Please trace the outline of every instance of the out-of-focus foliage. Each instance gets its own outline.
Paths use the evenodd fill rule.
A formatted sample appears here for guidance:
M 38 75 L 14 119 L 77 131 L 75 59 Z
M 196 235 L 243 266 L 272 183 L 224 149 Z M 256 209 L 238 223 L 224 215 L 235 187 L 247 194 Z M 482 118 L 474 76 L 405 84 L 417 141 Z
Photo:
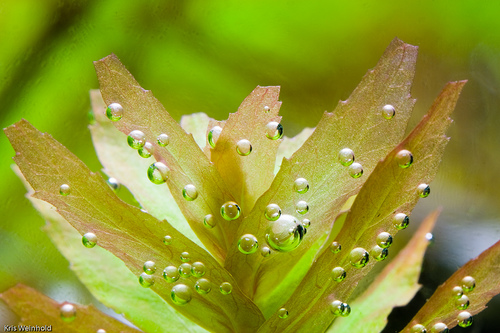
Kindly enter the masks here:
M 5 127 L 24 117 L 40 129 L 51 133 L 95 171 L 101 168 L 94 155 L 87 126 L 88 90 L 98 87 L 92 62 L 112 52 L 117 54 L 146 89 L 155 88 L 155 94 L 177 121 L 184 114 L 202 111 L 217 119 L 224 119 L 228 112 L 235 112 L 242 99 L 257 85 L 280 85 L 285 131 L 289 137 L 305 126 L 314 127 L 324 110 L 331 110 L 339 99 L 346 99 L 367 69 L 373 66 L 389 42 L 396 36 L 411 44 L 419 45 L 421 50 L 412 95 L 419 100 L 411 126 L 415 125 L 446 81 L 461 79 L 469 79 L 448 134 L 452 137 L 432 190 L 434 200 L 428 200 L 414 211 L 414 216 L 444 203 L 441 225 L 436 231 L 436 242 L 424 264 L 424 279 L 434 285 L 443 282 L 449 274 L 434 268 L 438 266 L 453 270 L 494 243 L 500 233 L 499 227 L 498 184 L 495 171 L 500 169 L 498 129 L 500 125 L 500 68 L 498 60 L 500 53 L 500 3 L 468 0 L 464 1 L 374 2 L 319 1 L 315 2 L 214 0 L 210 1 L 105 1 L 8 0 L 0 2 L 0 101 L 0 126 Z M 67 263 L 40 230 L 43 223 L 25 199 L 23 186 L 10 169 L 11 161 L 6 157 L 14 154 L 4 135 L 0 134 L 1 161 L 0 204 L 3 213 L 0 228 L 0 291 L 21 281 L 55 298 L 70 298 L 85 303 L 91 301 L 90 295 L 73 290 L 78 283 Z M 421 298 L 428 298 L 432 292 L 424 289 Z

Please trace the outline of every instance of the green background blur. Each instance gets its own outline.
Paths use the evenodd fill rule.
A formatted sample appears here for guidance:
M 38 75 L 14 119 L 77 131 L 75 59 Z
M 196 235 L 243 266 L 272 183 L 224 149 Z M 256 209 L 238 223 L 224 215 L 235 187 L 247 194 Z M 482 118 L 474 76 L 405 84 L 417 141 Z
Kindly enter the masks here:
M 433 289 L 464 263 L 500 239 L 500 193 L 498 181 L 500 141 L 500 2 L 488 1 L 246 1 L 97 1 L 5 0 L 0 2 L 0 124 L 4 128 L 24 117 L 42 131 L 50 133 L 87 163 L 92 170 L 100 170 L 87 128 L 89 105 L 88 90 L 99 88 L 92 62 L 112 53 L 116 53 L 145 89 L 151 89 L 177 121 L 182 115 L 201 111 L 217 119 L 225 119 L 257 85 L 280 85 L 284 129 L 289 137 L 306 126 L 314 127 L 325 110 L 332 111 L 339 99 L 346 99 L 368 69 L 374 66 L 392 39 L 396 37 L 421 48 L 412 95 L 418 99 L 411 127 L 421 118 L 447 81 L 469 79 L 454 115 L 454 123 L 448 133 L 452 137 L 436 180 L 431 185 L 431 196 L 419 203 L 412 217 L 412 229 L 397 239 L 402 245 L 421 219 L 435 207 L 444 206 L 435 234 L 435 242 L 426 255 L 422 280 L 425 285 L 412 304 L 419 307 L 431 294 Z M 10 169 L 14 153 L 5 136 L 0 133 L 0 186 L 0 292 L 20 281 L 58 299 L 85 303 L 94 302 L 69 269 L 69 265 L 41 230 L 44 223 L 24 197 L 24 188 Z M 497 319 L 499 300 L 497 296 L 488 310 L 477 317 L 469 332 L 488 332 Z M 0 324 L 11 322 L 8 311 L 0 303 Z M 393 317 L 412 318 L 411 308 L 396 313 Z M 385 330 L 391 333 L 401 327 L 397 323 Z

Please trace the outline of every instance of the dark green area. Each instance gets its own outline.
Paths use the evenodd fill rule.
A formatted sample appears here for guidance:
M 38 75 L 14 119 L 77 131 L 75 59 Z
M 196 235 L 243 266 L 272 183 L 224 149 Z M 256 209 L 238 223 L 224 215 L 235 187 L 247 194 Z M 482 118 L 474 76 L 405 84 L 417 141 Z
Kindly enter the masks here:
M 421 47 L 412 95 L 418 99 L 412 124 L 416 124 L 447 81 L 469 79 L 453 117 L 455 121 L 448 133 L 451 137 L 440 172 L 431 186 L 431 195 L 418 206 L 412 218 L 412 224 L 439 205 L 445 206 L 435 234 L 435 246 L 429 250 L 424 268 L 425 280 L 431 285 L 443 282 L 451 272 L 500 238 L 498 177 L 500 140 L 500 95 L 500 32 L 500 3 L 471 1 L 430 1 L 409 2 L 277 1 L 112 1 L 7 0 L 0 3 L 0 126 L 5 127 L 24 117 L 41 130 L 50 133 L 86 162 L 92 170 L 99 170 L 100 166 L 94 154 L 87 126 L 87 112 L 90 108 L 88 91 L 98 87 L 92 62 L 114 52 L 135 76 L 142 86 L 152 90 L 177 120 L 181 115 L 202 111 L 217 119 L 225 119 L 257 85 L 281 85 L 282 114 L 285 135 L 295 134 L 304 126 L 315 126 L 324 110 L 332 110 L 339 99 L 346 99 L 368 69 L 374 66 L 391 40 L 396 36 L 406 42 Z M 90 296 L 73 290 L 77 280 L 68 268 L 68 264 L 40 230 L 43 222 L 23 196 L 25 189 L 10 169 L 12 150 L 3 132 L 0 136 L 1 161 L 0 204 L 3 213 L 0 228 L 0 291 L 20 281 L 52 295 L 88 303 Z M 477 319 L 471 329 L 480 325 Z

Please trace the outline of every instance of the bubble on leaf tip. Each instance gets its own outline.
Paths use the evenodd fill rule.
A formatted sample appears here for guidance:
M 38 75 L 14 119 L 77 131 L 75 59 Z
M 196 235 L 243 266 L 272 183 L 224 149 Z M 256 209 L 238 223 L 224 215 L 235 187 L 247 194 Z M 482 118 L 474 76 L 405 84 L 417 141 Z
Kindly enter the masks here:
M 217 141 L 222 131 L 222 128 L 219 126 L 215 126 L 209 131 L 208 136 L 208 141 L 209 145 L 213 148 L 215 148 L 216 144 Z

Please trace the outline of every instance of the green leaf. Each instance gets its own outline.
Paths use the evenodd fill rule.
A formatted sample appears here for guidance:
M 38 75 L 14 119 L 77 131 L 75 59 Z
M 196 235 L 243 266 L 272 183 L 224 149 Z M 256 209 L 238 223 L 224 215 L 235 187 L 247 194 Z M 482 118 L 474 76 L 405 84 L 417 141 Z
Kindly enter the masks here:
M 276 126 L 269 134 L 266 128 L 269 123 L 278 125 L 281 119 L 278 115 L 281 104 L 278 100 L 280 87 L 262 87 L 258 86 L 242 103 L 237 112 L 230 115 L 211 153 L 211 158 L 220 174 L 227 184 L 233 196 L 240 205 L 244 214 L 248 214 L 254 206 L 255 202 L 270 186 L 274 177 L 273 169 L 281 137 L 279 133 L 275 135 Z M 251 142 L 250 151 L 241 150 L 238 154 L 239 143 L 245 140 Z M 270 139 L 268 135 L 275 138 Z
M 191 135 L 187 134 L 169 114 L 151 92 L 143 89 L 114 54 L 94 62 L 103 98 L 107 105 L 118 102 L 124 109 L 122 120 L 113 123 L 119 130 L 128 135 L 132 130 L 139 130 L 143 132 L 146 138 L 153 146 L 153 155 L 156 160 L 165 164 L 171 170 L 166 181 L 174 198 L 193 230 L 206 247 L 219 262 L 223 262 L 226 256 L 227 249 L 231 244 L 237 229 L 237 223 L 223 219 L 220 213 L 221 206 L 226 202 L 235 201 L 224 180 L 219 174 L 216 168 L 199 148 Z M 182 194 L 184 187 L 189 184 L 195 185 L 198 195 L 195 201 L 187 201 Z M 214 229 L 204 228 L 203 219 L 210 213 L 217 225 Z M 157 137 L 161 134 L 167 134 L 171 141 L 165 148 L 157 144 Z
M 457 315 L 464 311 L 457 308 L 457 302 L 452 289 L 456 286 L 462 286 L 462 279 L 467 276 L 472 276 L 475 280 L 475 288 L 471 291 L 464 290 L 464 294 L 468 299 L 470 304 L 465 311 L 469 312 L 472 316 L 485 309 L 487 304 L 495 295 L 500 294 L 500 240 L 482 253 L 476 258 L 471 260 L 453 274 L 444 284 L 440 285 L 432 296 L 424 305 L 410 322 L 401 332 L 410 332 L 411 327 L 417 324 L 424 325 L 429 332 L 431 327 L 439 322 L 446 324 L 450 330 L 458 324 Z
M 348 318 L 343 318 L 336 320 L 327 332 L 332 333 L 352 332 L 363 333 L 381 332 L 387 323 L 387 318 L 394 307 L 403 306 L 412 300 L 415 294 L 420 288 L 418 281 L 420 275 L 423 258 L 429 242 L 426 238 L 426 234 L 432 231 L 439 215 L 440 211 L 435 211 L 428 216 L 422 223 L 407 245 L 398 254 L 383 270 L 363 293 L 354 302 L 350 303 L 352 311 Z
M 64 256 L 71 262 L 71 268 L 96 299 L 108 307 L 112 308 L 115 312 L 124 314 L 126 318 L 138 327 L 148 332 L 165 332 L 165 327 L 169 327 L 169 332 L 206 332 L 200 326 L 185 318 L 153 291 L 142 287 L 138 284 L 136 276 L 127 268 L 123 262 L 111 253 L 100 247 L 82 251 L 81 236 L 49 203 L 32 197 L 33 191 L 17 167 L 14 167 L 16 174 L 20 177 L 28 191 L 27 197 L 42 216 L 47 222 L 44 230 Z
M 164 186 L 158 186 L 149 181 L 146 170 L 154 162 L 154 158 L 142 158 L 135 150 L 130 148 L 127 143 L 127 136 L 116 129 L 105 115 L 106 106 L 103 101 L 99 90 L 92 90 L 90 94 L 95 123 L 89 126 L 96 152 L 106 174 L 116 179 L 123 185 L 127 187 L 141 205 L 148 213 L 161 220 L 166 219 L 171 225 L 198 245 L 204 247 L 192 230 L 177 205 L 168 188 Z
M 166 221 L 160 221 L 136 207 L 127 204 L 119 199 L 102 178 L 97 174 L 93 173 L 79 160 L 64 147 L 47 134 L 41 134 L 28 121 L 23 120 L 4 130 L 16 151 L 15 161 L 28 181 L 35 191 L 34 197 L 48 202 L 57 208 L 58 212 L 82 234 L 91 232 L 97 235 L 98 245 L 108 250 L 120 258 L 137 278 L 143 271 L 143 266 L 146 261 L 154 261 L 158 270 L 153 276 L 155 282 L 150 288 L 185 316 L 207 329 L 221 332 L 238 331 L 244 332 L 253 331 L 263 322 L 263 316 L 255 305 L 243 295 L 232 276 L 220 266 L 214 258 L 180 233 Z M 212 292 L 207 295 L 202 295 L 194 291 L 194 286 L 197 281 L 193 276 L 179 279 L 177 283 L 183 283 L 192 293 L 192 300 L 185 306 L 176 305 L 171 298 L 172 285 L 161 277 L 162 268 L 172 265 L 178 268 L 182 262 L 180 256 L 183 251 L 188 251 L 192 262 L 202 262 L 206 269 L 205 278 L 212 282 Z M 233 287 L 232 293 L 225 296 L 216 289 L 223 282 L 230 282 Z M 69 184 L 71 192 L 65 196 L 59 193 L 61 184 Z M 163 243 L 165 234 L 171 236 L 172 242 L 169 246 Z
M 346 303 L 361 279 L 378 262 L 371 256 L 365 268 L 356 268 L 351 265 L 350 252 L 357 247 L 371 251 L 377 244 L 376 239 L 380 232 L 389 232 L 393 237 L 398 231 L 393 224 L 394 214 L 401 213 L 409 215 L 419 198 L 417 188 L 420 183 L 429 183 L 435 175 L 448 139 L 444 134 L 451 121 L 448 116 L 453 110 L 465 81 L 448 83 L 436 100 L 428 113 L 411 133 L 379 163 L 357 196 L 342 228 L 338 235 L 330 235 L 328 245 L 335 240 L 342 245 L 342 251 L 334 254 L 326 245 L 302 282 L 284 306 L 289 310 L 291 319 L 286 323 L 275 314 L 263 325 L 262 332 L 273 331 L 287 332 L 298 331 L 307 327 L 309 332 L 323 332 L 335 318 L 330 309 L 330 303 L 336 299 Z M 414 158 L 413 164 L 407 168 L 402 168 L 398 165 L 397 154 L 404 149 L 411 151 Z M 348 275 L 344 282 L 336 282 L 331 280 L 331 270 L 335 267 L 343 267 Z
M 330 231 L 334 220 L 349 197 L 356 194 L 377 163 L 402 139 L 414 102 L 409 96 L 409 90 L 413 77 L 417 48 L 395 39 L 390 45 L 375 68 L 366 75 L 347 101 L 341 102 L 333 113 L 325 113 L 314 131 L 306 142 L 295 152 L 291 159 L 285 159 L 269 190 L 259 199 L 251 213 L 245 218 L 238 231 L 238 235 L 253 234 L 264 244 L 267 231 L 271 224 L 263 215 L 268 204 L 276 204 L 281 207 L 282 213 L 311 220 L 311 226 L 299 247 L 291 252 L 274 252 L 267 258 L 257 255 L 244 255 L 233 245 L 226 261 L 225 266 L 245 288 L 245 292 L 257 302 L 277 285 L 276 276 L 285 276 L 294 266 L 313 244 Z M 355 179 L 349 175 L 348 168 L 339 163 L 338 156 L 340 150 L 347 147 L 354 151 L 356 161 L 363 165 L 364 173 L 362 177 Z M 297 193 L 294 189 L 294 181 L 300 177 L 308 181 L 310 188 L 306 193 Z M 390 120 L 385 119 L 380 112 L 385 104 L 392 104 L 397 111 L 396 116 Z M 305 215 L 298 214 L 295 205 L 302 200 L 307 201 L 310 211 Z M 286 279 L 280 283 L 288 283 Z
M 103 313 L 91 305 L 87 306 L 83 306 L 66 302 L 60 303 L 53 300 L 33 289 L 21 284 L 15 286 L 0 294 L 0 299 L 6 302 L 11 309 L 21 318 L 19 325 L 26 325 L 44 327 L 46 331 L 50 325 L 50 331 L 59 332 L 89 332 L 96 333 L 99 329 L 103 329 L 109 332 L 140 332 Z M 61 314 L 61 307 L 72 305 L 75 311 L 74 319 L 70 320 L 69 319 L 63 320 Z M 73 316 L 68 315 L 70 319 Z

